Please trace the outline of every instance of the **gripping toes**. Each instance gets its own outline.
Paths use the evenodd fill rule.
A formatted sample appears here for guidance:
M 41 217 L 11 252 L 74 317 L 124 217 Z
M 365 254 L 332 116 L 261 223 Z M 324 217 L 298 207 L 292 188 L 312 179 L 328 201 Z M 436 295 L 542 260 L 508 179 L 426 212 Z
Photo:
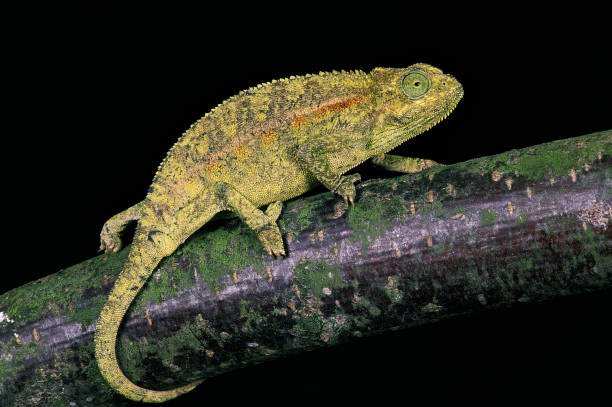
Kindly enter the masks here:
M 100 234 L 100 242 L 101 242 L 99 251 L 103 251 L 106 253 L 114 253 L 120 251 L 121 245 L 120 232 L 132 221 L 139 219 L 141 214 L 140 210 L 142 206 L 142 202 L 135 205 L 115 215 L 105 222 L 105 223 Z
M 108 225 L 105 225 L 102 230 L 100 237 L 100 246 L 99 251 L 103 251 L 106 253 L 115 253 L 119 251 L 121 247 L 121 240 L 118 233 L 113 234 L 109 230 Z
M 419 170 L 424 170 L 429 168 L 436 167 L 444 166 L 444 164 L 441 164 L 435 161 L 426 159 L 421 159 L 418 164 L 419 166 Z
M 274 256 L 279 257 L 285 256 L 284 246 L 279 228 L 275 225 L 269 225 L 264 228 L 258 232 L 258 237 L 267 252 L 270 256 Z
M 356 195 L 356 191 L 354 183 L 359 182 L 361 178 L 359 174 L 352 174 L 347 176 L 343 176 L 338 187 L 335 191 L 338 194 L 343 197 L 345 203 L 348 207 L 349 202 L 354 207 L 354 199 Z

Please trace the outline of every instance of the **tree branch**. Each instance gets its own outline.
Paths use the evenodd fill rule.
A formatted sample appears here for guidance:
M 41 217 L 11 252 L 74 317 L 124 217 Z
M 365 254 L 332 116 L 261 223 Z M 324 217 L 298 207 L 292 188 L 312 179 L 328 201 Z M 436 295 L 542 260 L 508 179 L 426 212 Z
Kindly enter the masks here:
M 342 199 L 328 192 L 287 202 L 279 221 L 289 256 L 278 260 L 266 257 L 255 235 L 238 220 L 210 223 L 188 240 L 176 253 L 164 260 L 135 301 L 120 333 L 118 354 L 122 368 L 129 378 L 145 388 L 172 388 L 202 377 L 209 377 L 247 365 L 311 349 L 340 344 L 365 335 L 418 325 L 472 312 L 612 287 L 612 227 L 612 130 L 554 142 L 389 179 L 369 180 L 359 185 L 356 206 L 345 210 Z M 97 406 L 131 405 L 109 389 L 99 374 L 93 355 L 94 322 L 130 249 L 126 247 L 116 255 L 97 257 L 0 295 L 0 405 L 46 405 L 72 401 L 79 405 L 95 402 Z

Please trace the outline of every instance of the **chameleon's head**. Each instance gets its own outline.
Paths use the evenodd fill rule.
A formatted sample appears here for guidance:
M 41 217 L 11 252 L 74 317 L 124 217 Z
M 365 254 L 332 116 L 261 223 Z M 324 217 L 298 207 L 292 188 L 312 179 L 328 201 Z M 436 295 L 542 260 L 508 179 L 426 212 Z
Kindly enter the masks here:
M 374 115 L 374 133 L 368 144 L 368 148 L 377 154 L 387 152 L 407 140 L 426 131 L 450 114 L 463 96 L 463 87 L 455 78 L 430 65 L 419 63 L 403 69 L 391 68 L 375 68 L 371 73 L 375 90 L 376 108 Z

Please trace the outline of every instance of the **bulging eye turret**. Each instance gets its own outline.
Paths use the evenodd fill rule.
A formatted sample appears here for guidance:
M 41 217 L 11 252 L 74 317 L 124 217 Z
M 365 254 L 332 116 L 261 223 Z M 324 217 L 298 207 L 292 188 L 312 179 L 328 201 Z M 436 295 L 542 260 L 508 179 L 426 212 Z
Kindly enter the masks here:
M 431 83 L 428 77 L 424 74 L 420 72 L 409 72 L 402 78 L 401 85 L 403 91 L 405 95 L 409 98 L 414 100 L 422 98 L 428 91 L 430 89 Z

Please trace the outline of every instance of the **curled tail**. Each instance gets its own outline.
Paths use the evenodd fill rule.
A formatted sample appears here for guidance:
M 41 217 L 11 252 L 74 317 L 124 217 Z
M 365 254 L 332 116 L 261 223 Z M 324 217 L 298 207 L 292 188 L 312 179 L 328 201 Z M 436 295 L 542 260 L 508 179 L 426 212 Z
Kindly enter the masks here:
M 124 396 L 134 401 L 153 402 L 163 402 L 190 391 L 204 380 L 199 380 L 187 385 L 170 390 L 162 391 L 149 390 L 138 386 L 132 382 L 124 375 L 119 366 L 116 355 L 116 340 L 119 326 L 131 303 L 145 283 L 159 262 L 174 251 L 178 245 L 166 234 L 156 231 L 145 232 L 137 229 L 133 245 L 124 268 L 116 281 L 107 301 L 102 310 L 96 325 L 95 338 L 95 353 L 101 374 L 113 389 Z

